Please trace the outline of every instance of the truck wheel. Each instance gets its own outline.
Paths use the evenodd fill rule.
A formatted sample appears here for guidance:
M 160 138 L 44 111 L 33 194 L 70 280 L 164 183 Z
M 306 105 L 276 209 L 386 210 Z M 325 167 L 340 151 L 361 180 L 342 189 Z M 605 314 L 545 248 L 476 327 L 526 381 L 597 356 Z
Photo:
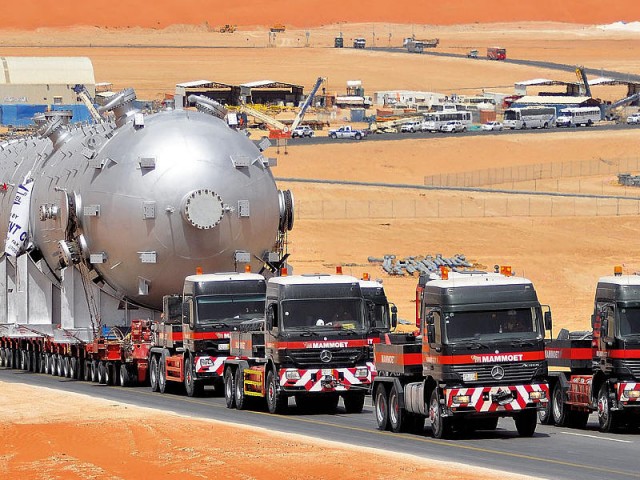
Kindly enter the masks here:
M 362 139 L 362 135 L 360 133 L 356 133 L 355 135 L 355 139 L 357 140 L 361 140 Z
M 156 355 L 152 355 L 150 362 L 150 370 L 149 374 L 150 378 L 150 384 L 152 392 L 158 392 L 158 360 Z
M 244 369 L 240 367 L 237 370 L 235 377 L 235 396 L 236 408 L 239 410 L 243 410 L 247 408 L 247 402 L 248 398 L 245 396 L 244 389 Z
M 195 379 L 194 374 L 194 369 L 193 360 L 191 357 L 187 357 L 185 360 L 186 365 L 184 383 L 186 392 L 189 397 L 196 397 L 201 396 L 204 390 L 204 385 L 200 382 Z
M 120 385 L 123 387 L 130 387 L 132 382 L 131 381 L 131 376 L 128 368 L 126 364 L 121 364 L 120 367 L 119 375 L 120 379 Z
M 272 370 L 270 370 L 267 375 L 266 386 L 266 394 L 267 406 L 270 413 L 275 414 L 283 414 L 287 409 L 288 400 L 286 396 L 278 392 L 278 386 L 276 376 Z
M 611 432 L 617 429 L 619 421 L 618 420 L 618 416 L 611 409 L 611 401 L 609 395 L 609 390 L 608 386 L 605 382 L 601 387 L 598 394 L 598 412 L 599 428 L 601 432 Z
M 65 356 L 63 360 L 63 374 L 65 378 L 71 378 L 70 365 L 70 361 L 69 357 Z
M 57 354 L 56 357 L 56 375 L 60 377 L 64 377 L 65 376 L 64 371 L 64 358 L 61 354 Z
M 437 389 L 434 389 L 431 395 L 429 406 L 429 416 L 431 424 L 432 434 L 434 438 L 443 439 L 448 437 L 451 435 L 452 425 L 450 418 L 443 416 L 443 408 L 440 404 L 440 401 Z
M 358 392 L 356 393 L 347 393 L 343 398 L 346 413 L 360 413 L 362 412 L 365 400 L 365 394 Z
M 102 361 L 98 363 L 97 370 L 98 383 L 103 385 L 106 384 L 106 370 L 104 362 L 102 362 Z
M 538 411 L 538 416 L 539 422 L 543 425 L 549 425 L 553 423 L 552 404 L 551 399 L 544 404 L 542 404 Z
M 515 425 L 519 435 L 523 437 L 531 437 L 535 432 L 537 424 L 537 411 L 532 409 L 530 410 L 525 410 L 515 416 L 514 419 Z
M 553 390 L 552 399 L 552 412 L 553 420 L 556 426 L 563 427 L 567 425 L 567 410 L 565 404 L 565 394 L 561 382 L 557 382 Z
M 47 353 L 45 354 L 44 355 L 44 373 L 46 374 L 50 374 L 51 372 L 51 355 Z
M 224 374 L 224 385 L 225 401 L 227 408 L 231 409 L 235 407 L 235 390 L 233 370 L 231 367 L 226 367 Z
M 114 371 L 114 364 L 111 362 L 106 362 L 105 365 L 105 384 L 110 386 L 114 385 L 115 378 Z
M 163 394 L 166 393 L 167 389 L 166 365 L 166 356 L 164 352 L 160 357 L 158 363 L 158 391 Z
M 330 138 L 335 139 L 337 138 L 337 135 L 335 133 L 331 133 L 329 136 Z
M 404 413 L 402 409 L 399 404 L 399 393 L 396 384 L 394 384 L 391 389 L 388 400 L 389 416 L 389 426 L 392 432 L 398 433 L 402 430 L 403 426 L 403 417 Z
M 5 364 L 6 358 L 5 351 L 4 347 L 0 347 L 0 367 L 4 367 L 6 366 Z

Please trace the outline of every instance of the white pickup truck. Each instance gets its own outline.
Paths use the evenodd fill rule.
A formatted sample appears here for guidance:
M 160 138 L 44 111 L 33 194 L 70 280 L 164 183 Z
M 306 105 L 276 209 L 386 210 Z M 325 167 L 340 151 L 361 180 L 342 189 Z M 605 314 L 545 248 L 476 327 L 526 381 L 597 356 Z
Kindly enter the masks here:
M 356 129 L 354 129 L 350 126 L 342 126 L 337 129 L 330 130 L 328 136 L 333 139 L 340 138 L 344 138 L 360 140 L 367 136 L 367 131 Z

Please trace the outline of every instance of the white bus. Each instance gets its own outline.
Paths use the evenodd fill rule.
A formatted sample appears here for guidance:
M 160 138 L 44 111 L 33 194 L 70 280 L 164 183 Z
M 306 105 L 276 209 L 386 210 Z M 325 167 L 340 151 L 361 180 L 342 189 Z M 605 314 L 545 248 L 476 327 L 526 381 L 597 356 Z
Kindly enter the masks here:
M 504 111 L 503 124 L 504 128 L 516 129 L 539 128 L 549 128 L 555 124 L 556 116 L 556 110 L 554 107 L 542 106 L 530 106 L 519 108 L 511 108 Z
M 573 107 L 567 108 L 561 110 L 559 115 L 556 120 L 556 126 L 560 127 L 564 126 L 569 127 L 583 125 L 590 126 L 601 120 L 601 111 L 599 107 Z
M 457 110 L 459 111 L 450 111 L 436 112 L 423 114 L 424 117 L 422 122 L 421 131 L 439 132 L 442 126 L 448 122 L 454 120 L 461 121 L 467 128 L 472 122 L 472 111 Z

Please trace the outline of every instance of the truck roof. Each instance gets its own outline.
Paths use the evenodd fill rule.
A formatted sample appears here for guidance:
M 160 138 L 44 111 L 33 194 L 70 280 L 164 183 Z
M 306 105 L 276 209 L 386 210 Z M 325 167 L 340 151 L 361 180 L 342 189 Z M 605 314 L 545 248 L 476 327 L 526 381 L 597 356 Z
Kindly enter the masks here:
M 531 281 L 525 278 L 512 276 L 508 277 L 498 273 L 480 273 L 468 274 L 453 272 L 449 272 L 449 280 L 436 279 L 428 282 L 426 286 L 445 288 L 450 288 L 476 286 L 501 285 L 520 285 L 525 284 L 532 285 Z
M 314 274 L 306 274 L 302 275 L 295 275 L 269 278 L 268 283 L 270 284 L 285 285 L 292 285 L 296 284 L 300 285 L 313 284 L 344 284 L 359 283 L 358 279 L 354 277 L 346 275 Z
M 640 275 L 626 275 L 616 276 L 610 275 L 612 276 L 606 276 L 599 278 L 598 283 L 605 283 L 617 285 L 640 285 Z
M 224 272 L 219 273 L 206 274 L 194 275 L 190 275 L 185 278 L 185 282 L 221 282 L 233 280 L 233 281 L 262 280 L 266 280 L 263 276 L 258 274 L 252 273 Z

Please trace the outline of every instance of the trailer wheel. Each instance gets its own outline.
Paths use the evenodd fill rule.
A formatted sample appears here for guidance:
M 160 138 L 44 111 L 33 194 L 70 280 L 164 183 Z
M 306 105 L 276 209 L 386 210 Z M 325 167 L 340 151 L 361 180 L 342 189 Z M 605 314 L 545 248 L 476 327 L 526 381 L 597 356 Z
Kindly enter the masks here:
M 98 383 L 103 385 L 107 384 L 106 375 L 107 375 L 106 371 L 106 367 L 104 363 L 105 362 L 100 361 L 98 364 L 97 373 L 98 371 Z
M 185 362 L 185 370 L 184 383 L 186 392 L 189 397 L 197 397 L 202 396 L 204 390 L 204 386 L 201 382 L 196 380 L 194 374 L 194 370 L 193 359 L 190 357 L 186 357 Z
M 132 382 L 131 381 L 131 376 L 126 364 L 125 365 L 124 363 L 120 365 L 119 373 L 120 381 L 120 385 L 123 387 L 130 387 Z
M 95 383 L 98 383 L 99 377 L 98 375 L 99 371 L 99 364 L 97 360 L 93 360 L 91 363 L 91 381 Z
M 225 369 L 224 376 L 224 387 L 225 401 L 227 408 L 231 409 L 235 407 L 236 403 L 235 398 L 235 390 L 233 370 L 230 366 Z
M 388 399 L 389 419 L 389 425 L 392 432 L 398 433 L 402 431 L 403 425 L 403 415 L 404 413 L 402 407 L 400 407 L 400 395 L 396 384 L 394 384 L 391 389 Z
M 47 374 L 51 374 L 51 356 L 49 353 L 45 353 L 44 356 L 44 373 Z
M 66 357 L 65 355 L 63 363 L 64 377 L 68 378 L 72 378 L 70 364 L 70 359 L 67 355 Z
M 77 358 L 73 357 L 71 357 L 69 361 L 69 368 L 70 378 L 78 380 L 78 362 Z
M 25 371 L 30 371 L 31 369 L 30 356 L 30 352 L 26 350 L 22 350 L 21 352 L 22 362 L 22 369 Z
M 531 437 L 535 432 L 537 425 L 537 411 L 532 409 L 530 410 L 525 410 L 515 416 L 514 419 L 515 425 L 519 435 L 523 437 Z
M 436 388 L 434 389 L 431 395 L 429 406 L 429 416 L 431 424 L 432 434 L 435 438 L 442 439 L 449 437 L 451 435 L 452 427 L 451 419 L 443 416 L 443 408 L 440 403 L 440 399 Z
M 89 382 L 93 379 L 91 377 L 92 373 L 91 366 L 91 362 L 85 360 L 84 365 L 84 381 Z
M 355 393 L 348 393 L 343 396 L 343 400 L 346 412 L 347 413 L 360 413 L 362 412 L 365 400 L 365 394 L 361 392 L 357 392 Z
M 244 370 L 241 366 L 237 370 L 235 377 L 235 396 L 236 408 L 239 410 L 243 410 L 247 408 L 247 398 L 244 392 Z
M 158 360 L 156 355 L 151 355 L 149 375 L 150 377 L 150 384 L 152 392 L 157 392 L 159 388 L 158 383 Z
M 278 392 L 278 384 L 273 370 L 270 370 L 267 375 L 266 384 L 266 394 L 267 406 L 270 413 L 275 414 L 283 414 L 287 409 L 288 400 L 286 396 Z
M 565 394 L 561 382 L 557 382 L 553 390 L 552 399 L 552 410 L 553 420 L 556 426 L 562 427 L 567 426 L 568 413 L 565 404 Z
M 617 429 L 619 421 L 619 417 L 611 410 L 611 401 L 609 395 L 609 389 L 606 381 L 600 388 L 598 396 L 598 411 L 599 429 L 603 432 L 611 432 Z
M 57 353 L 56 358 L 56 375 L 60 377 L 64 377 L 64 360 L 62 355 Z
M 1 367 L 5 367 L 6 365 L 6 356 L 4 347 L 0 347 L 0 365 Z

